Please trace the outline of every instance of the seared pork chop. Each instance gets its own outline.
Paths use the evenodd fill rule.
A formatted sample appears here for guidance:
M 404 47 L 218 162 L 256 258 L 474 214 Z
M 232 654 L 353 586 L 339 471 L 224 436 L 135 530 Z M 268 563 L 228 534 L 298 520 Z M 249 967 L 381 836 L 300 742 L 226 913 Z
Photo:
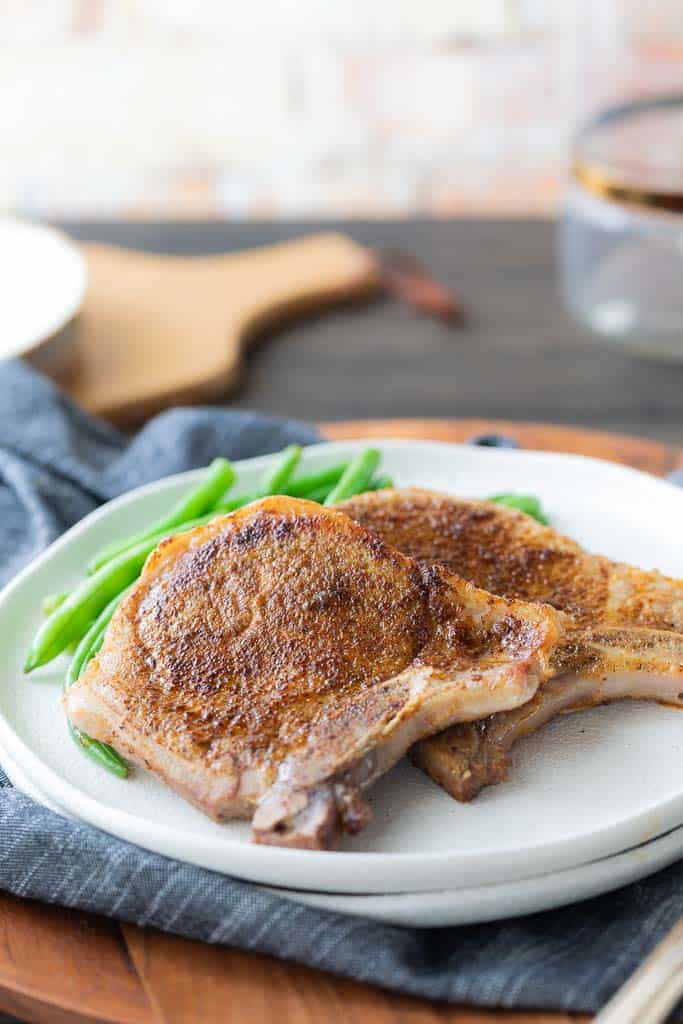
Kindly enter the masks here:
M 587 629 L 595 629 L 595 643 L 606 629 L 610 648 L 617 650 L 609 670 L 576 664 L 569 674 L 544 685 L 524 707 L 479 721 L 456 726 L 415 746 L 412 759 L 458 800 L 470 800 L 485 786 L 507 777 L 509 751 L 517 740 L 537 730 L 555 715 L 623 698 L 651 698 L 682 706 L 683 633 L 683 582 L 587 553 L 578 544 L 516 510 L 487 502 L 462 499 L 424 490 L 382 490 L 350 499 L 338 506 L 390 544 L 424 564 L 442 563 L 481 588 L 515 599 L 545 602 L 569 614 Z
M 68 715 L 76 726 L 142 764 L 216 820 L 253 816 L 253 837 L 260 842 L 317 848 L 333 846 L 341 830 L 358 831 L 369 817 L 360 792 L 396 762 L 413 743 L 452 724 L 519 706 L 532 698 L 540 682 L 560 670 L 566 657 L 601 661 L 601 649 L 583 643 L 570 618 L 550 608 L 492 596 L 439 566 L 421 565 L 392 548 L 341 512 L 291 498 L 273 497 L 164 541 L 149 558 L 139 581 L 117 609 L 100 652 L 64 697 Z
M 558 677 L 544 683 L 529 702 L 515 709 L 491 715 L 481 720 L 452 726 L 441 733 L 415 745 L 411 752 L 412 761 L 457 800 L 467 802 L 475 798 L 482 788 L 507 780 L 510 768 L 509 753 L 518 741 L 536 732 L 558 715 L 577 711 L 622 699 L 661 699 L 662 691 L 658 683 L 652 688 L 652 680 L 640 673 L 633 675 L 626 673 L 605 678 L 575 675 Z M 670 693 L 668 703 L 683 704 L 683 693 Z

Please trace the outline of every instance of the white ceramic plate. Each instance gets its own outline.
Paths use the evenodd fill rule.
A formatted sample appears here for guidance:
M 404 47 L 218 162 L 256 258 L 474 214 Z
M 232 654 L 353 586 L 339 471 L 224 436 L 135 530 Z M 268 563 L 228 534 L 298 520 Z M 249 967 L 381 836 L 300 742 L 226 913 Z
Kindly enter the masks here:
M 641 844 L 683 823 L 683 784 L 679 775 L 683 745 L 683 719 L 677 711 L 653 705 L 624 704 L 560 720 L 519 748 L 513 782 L 486 792 L 470 806 L 458 805 L 420 773 L 404 762 L 373 789 L 374 824 L 336 854 L 250 846 L 246 823 L 213 824 L 142 770 L 125 783 L 106 774 L 81 755 L 68 738 L 57 703 L 64 666 L 56 664 L 23 679 L 20 666 L 40 617 L 40 597 L 76 582 L 86 561 L 103 543 L 136 529 L 161 513 L 198 476 L 186 474 L 149 486 L 110 503 L 73 528 L 0 594 L 0 637 L 4 646 L 0 695 L 0 744 L 47 798 L 80 818 L 152 850 L 230 874 L 288 888 L 349 893 L 414 892 L 509 882 L 564 870 Z M 683 577 L 683 548 L 676 542 L 683 513 L 683 492 L 656 479 L 622 467 L 574 456 L 472 448 L 420 442 L 385 442 L 383 467 L 400 485 L 417 484 L 476 497 L 511 489 L 541 494 L 554 525 L 594 550 Z M 306 453 L 306 467 L 317 469 L 357 450 L 364 442 L 315 446 Z M 263 458 L 243 463 L 239 474 L 244 490 L 251 489 L 269 461 Z
M 682 827 L 638 847 L 571 869 L 520 881 L 433 892 L 402 893 L 387 895 L 347 895 L 336 893 L 320 893 L 268 887 L 274 894 L 298 903 L 320 909 L 397 925 L 417 927 L 435 927 L 483 923 L 504 917 L 515 917 L 559 907 L 611 891 L 661 869 L 678 859 L 683 845 Z M 4 752 L 2 758 L 4 769 L 16 787 L 59 813 L 66 813 L 49 801 Z
M 683 847 L 683 828 L 678 828 L 645 844 L 605 858 L 562 871 L 524 880 L 434 892 L 401 893 L 386 895 L 351 895 L 295 891 L 269 887 L 269 891 L 295 902 L 320 909 L 397 925 L 417 927 L 437 927 L 475 924 L 522 916 L 564 906 L 615 890 L 664 868 L 680 858 Z
M 3 291 L 0 306 L 0 359 L 23 355 L 59 331 L 71 320 L 81 307 L 87 283 L 87 271 L 84 259 L 76 247 L 65 235 L 54 229 L 3 216 L 0 220 L 0 261 L 3 273 Z

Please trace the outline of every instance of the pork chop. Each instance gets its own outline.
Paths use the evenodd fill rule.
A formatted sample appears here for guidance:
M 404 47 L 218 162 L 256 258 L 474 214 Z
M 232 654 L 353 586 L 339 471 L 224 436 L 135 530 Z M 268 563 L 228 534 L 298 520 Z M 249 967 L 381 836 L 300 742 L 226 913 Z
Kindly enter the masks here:
M 341 503 L 339 507 L 387 542 L 423 564 L 444 564 L 478 586 L 510 598 L 545 602 L 569 614 L 587 630 L 593 629 L 596 644 L 606 629 L 610 648 L 623 651 L 606 671 L 576 664 L 573 671 L 540 687 L 533 699 L 522 707 L 481 721 L 458 725 L 419 744 L 412 751 L 413 760 L 458 800 L 471 800 L 483 787 L 507 777 L 509 751 L 517 740 L 537 730 L 558 714 L 620 699 L 656 699 L 683 706 L 680 674 L 683 660 L 683 582 L 587 553 L 575 542 L 518 511 L 489 502 L 462 499 L 419 489 L 372 491 Z
M 392 548 L 341 512 L 291 498 L 273 497 L 162 542 L 148 560 L 141 577 L 115 613 L 103 647 L 64 698 L 72 724 L 147 767 L 182 796 L 217 820 L 253 816 L 253 837 L 259 842 L 315 848 L 332 847 L 341 831 L 358 832 L 369 816 L 360 791 L 393 765 L 413 743 L 452 724 L 519 706 L 532 698 L 540 682 L 560 670 L 567 656 L 601 660 L 601 650 L 584 645 L 570 618 L 550 608 L 491 596 L 442 567 L 420 564 Z

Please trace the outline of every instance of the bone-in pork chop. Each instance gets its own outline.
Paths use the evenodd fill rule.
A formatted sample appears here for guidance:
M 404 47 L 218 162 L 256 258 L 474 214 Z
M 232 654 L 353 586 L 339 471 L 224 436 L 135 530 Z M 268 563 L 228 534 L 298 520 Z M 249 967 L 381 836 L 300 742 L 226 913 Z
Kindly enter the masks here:
M 516 707 L 533 697 L 539 683 L 557 671 L 555 656 L 602 657 L 583 646 L 568 617 L 548 607 L 496 598 L 440 567 L 419 564 L 395 550 L 342 513 L 305 501 L 277 496 L 164 541 L 149 558 L 141 578 L 116 611 L 101 651 L 64 697 L 73 724 L 142 764 L 216 820 L 252 815 L 256 841 L 316 848 L 332 846 L 341 830 L 358 831 L 369 816 L 359 791 L 392 766 L 413 743 L 453 723 Z
M 340 508 L 399 550 L 425 564 L 442 563 L 478 586 L 514 599 L 545 602 L 568 613 L 588 630 L 593 629 L 596 645 L 602 635 L 617 652 L 608 672 L 575 665 L 569 674 L 544 685 L 524 707 L 477 722 L 458 725 L 415 746 L 412 755 L 414 761 L 458 800 L 471 800 L 483 787 L 507 777 L 509 750 L 518 739 L 537 730 L 557 714 L 624 698 L 652 698 L 683 705 L 680 677 L 683 662 L 683 582 L 589 554 L 576 543 L 514 509 L 417 489 L 370 492 L 340 504 Z

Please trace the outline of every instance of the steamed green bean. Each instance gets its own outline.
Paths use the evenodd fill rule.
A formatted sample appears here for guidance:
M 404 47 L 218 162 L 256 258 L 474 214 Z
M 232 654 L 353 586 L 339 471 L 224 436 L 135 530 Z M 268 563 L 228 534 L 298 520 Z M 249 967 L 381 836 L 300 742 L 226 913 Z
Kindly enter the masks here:
M 25 671 L 29 672 L 55 658 L 72 643 L 80 640 L 105 607 L 139 576 L 147 558 L 160 541 L 171 535 L 208 522 L 217 515 L 232 510 L 233 502 L 214 503 L 212 510 L 201 516 L 168 524 L 176 517 L 181 504 L 176 505 L 158 531 L 146 530 L 143 537 L 103 564 L 70 593 L 51 600 L 52 610 L 37 632 L 26 660 Z M 274 469 L 263 482 L 262 486 L 289 488 L 314 499 L 330 504 L 373 486 L 372 478 L 380 459 L 379 451 L 367 448 L 348 464 L 340 464 L 291 482 L 291 476 L 301 457 L 301 448 L 293 444 L 285 451 Z M 224 460 L 217 460 L 212 466 L 222 461 L 222 484 L 234 478 L 233 468 Z M 200 499 L 196 489 L 183 500 L 182 508 L 196 508 Z M 245 504 L 250 498 L 246 496 L 238 500 Z M 206 501 L 207 491 L 204 487 L 202 501 Z M 217 478 L 215 473 L 212 478 L 215 488 Z M 325 493 L 328 483 L 332 488 Z
M 148 538 L 165 530 L 169 532 L 183 522 L 196 518 L 212 510 L 233 484 L 235 480 L 235 473 L 229 461 L 223 458 L 217 458 L 210 464 L 202 481 L 172 507 L 168 514 L 139 533 L 106 546 L 93 558 L 88 567 L 88 571 L 91 575 L 109 561 Z
M 112 747 L 105 743 L 94 740 L 69 722 L 68 727 L 73 740 L 90 758 L 111 773 L 123 779 L 127 778 L 129 771 L 127 764 Z
M 94 655 L 97 642 L 102 640 L 116 608 L 125 594 L 125 590 L 113 598 L 104 608 L 93 622 L 80 641 L 75 651 L 66 676 L 66 687 L 78 679 L 90 658 Z
M 286 488 L 286 493 L 293 497 L 309 497 L 311 493 L 324 487 L 330 489 L 338 482 L 349 465 L 348 461 L 343 461 L 325 469 L 296 478 L 290 481 Z
M 297 467 L 302 455 L 302 449 L 300 445 L 293 444 L 287 447 L 279 456 L 274 466 L 264 474 L 259 489 L 259 497 L 271 495 L 285 493 L 286 488 Z
M 107 629 L 116 608 L 123 597 L 123 593 L 116 596 L 103 610 L 93 623 L 78 645 L 65 679 L 65 690 L 78 679 L 91 659 L 102 646 Z M 75 743 L 92 759 L 101 766 L 121 778 L 126 778 L 128 774 L 128 765 L 113 748 L 107 744 L 93 739 L 68 721 L 70 734 Z
M 304 498 L 310 500 L 320 500 L 320 494 L 324 498 L 341 477 L 348 466 L 348 462 L 343 462 L 324 470 L 304 476 L 291 481 L 283 488 L 282 493 L 294 497 Z M 221 503 L 215 508 L 217 513 L 227 514 L 263 497 L 262 493 L 249 493 Z
M 340 479 L 325 500 L 325 505 L 331 505 L 362 492 L 367 489 L 380 462 L 380 453 L 377 449 L 369 448 L 359 453 L 351 462 Z
M 204 523 L 214 517 L 210 513 L 202 517 L 180 524 L 173 530 L 166 530 L 142 541 L 105 564 L 96 572 L 82 581 L 42 624 L 35 637 L 25 663 L 24 671 L 28 672 L 56 658 L 73 639 L 81 637 L 92 620 L 96 618 L 109 602 L 120 593 L 138 577 L 148 556 L 162 540 L 171 535 Z
M 390 488 L 394 488 L 394 483 L 393 478 L 387 475 L 383 475 L 375 478 L 369 485 L 368 489 L 373 491 Z
M 328 503 L 334 494 L 338 501 L 364 490 L 392 486 L 390 477 L 373 477 L 379 463 L 379 452 L 368 448 L 350 462 L 344 461 L 315 472 L 293 478 L 302 454 L 301 446 L 291 445 L 283 451 L 273 467 L 262 479 L 257 493 L 230 500 L 223 499 L 236 477 L 227 459 L 214 460 L 203 480 L 170 509 L 168 514 L 136 535 L 110 544 L 95 557 L 88 568 L 90 574 L 72 591 L 48 595 L 42 603 L 46 618 L 36 634 L 25 663 L 26 673 L 45 664 L 70 647 L 74 652 L 65 682 L 65 688 L 77 680 L 102 645 L 110 620 L 124 593 L 138 578 L 150 553 L 166 538 L 200 525 L 268 494 L 283 494 Z M 69 723 L 70 734 L 79 747 L 98 764 L 122 778 L 128 775 L 128 766 L 112 747 L 94 739 Z
M 49 594 L 42 600 L 42 610 L 44 615 L 48 616 L 60 605 L 65 601 L 69 593 L 68 591 L 62 591 Z
M 548 525 L 548 520 L 543 511 L 540 500 L 534 495 L 498 494 L 487 499 L 499 505 L 516 509 L 525 513 L 544 525 Z

